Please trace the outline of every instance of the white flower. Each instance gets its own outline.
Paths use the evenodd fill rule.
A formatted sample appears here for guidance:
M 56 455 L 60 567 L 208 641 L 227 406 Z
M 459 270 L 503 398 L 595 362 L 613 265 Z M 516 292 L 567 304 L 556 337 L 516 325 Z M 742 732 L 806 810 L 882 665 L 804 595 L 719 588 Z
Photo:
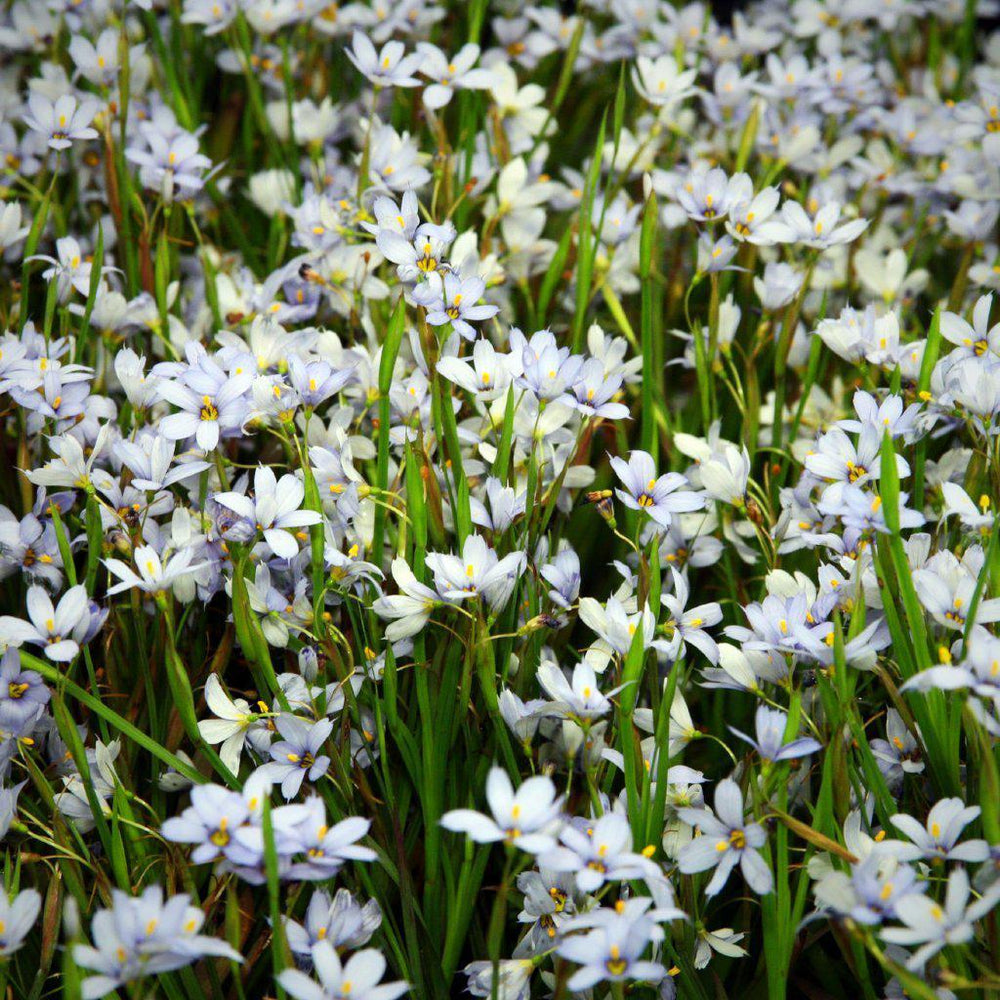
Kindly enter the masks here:
M 750 457 L 747 449 L 721 440 L 708 459 L 702 462 L 699 467 L 700 484 L 708 496 L 724 503 L 743 506 L 751 465 Z
M 86 588 L 82 585 L 75 586 L 66 591 L 55 607 L 46 591 L 39 584 L 28 588 L 26 603 L 28 621 L 10 616 L 0 616 L 0 645 L 20 647 L 25 642 L 43 646 L 46 658 L 58 662 L 69 662 L 79 653 L 80 645 L 90 623 Z
M 647 897 L 635 897 L 624 904 L 621 910 L 600 908 L 573 920 L 569 927 L 594 927 L 585 935 L 565 935 L 558 947 L 558 954 L 581 966 L 566 983 L 571 992 L 583 992 L 602 981 L 620 982 L 631 979 L 656 983 L 665 977 L 667 971 L 661 963 L 641 959 L 651 941 L 661 941 L 664 933 L 655 919 L 661 915 L 656 912 L 645 913 L 654 901 Z M 674 911 L 662 916 L 671 919 L 680 914 Z
M 422 58 L 418 71 L 433 82 L 424 89 L 423 100 L 426 107 L 436 110 L 448 104 L 456 89 L 488 89 L 494 81 L 494 74 L 488 69 L 472 69 L 480 53 L 479 45 L 467 43 L 450 59 L 435 45 L 425 42 L 419 42 L 416 49 Z
M 13 900 L 8 897 L 6 889 L 0 891 L 0 958 L 5 958 L 19 949 L 23 944 L 28 932 L 34 924 L 41 909 L 42 897 L 36 890 L 28 888 L 14 894 Z
M 287 202 L 291 201 L 294 193 L 294 178 L 291 171 L 281 168 L 277 168 L 254 173 L 249 180 L 249 195 L 254 204 L 266 215 L 270 217 L 279 213 Z M 300 140 L 299 134 L 296 130 L 296 138 Z
M 392 622 L 385 628 L 385 637 L 390 643 L 415 635 L 425 627 L 434 608 L 441 600 L 438 594 L 431 588 L 419 582 L 405 559 L 398 557 L 393 560 L 391 568 L 393 577 L 400 591 L 398 595 L 382 595 L 373 604 L 373 610 L 382 618 Z
M 959 347 L 959 351 L 952 354 L 956 357 L 982 357 L 988 354 L 1000 355 L 1000 323 L 990 326 L 989 322 L 993 298 L 992 293 L 979 297 L 973 311 L 973 321 L 971 325 L 962 317 L 956 313 L 945 311 L 941 316 L 940 329 L 943 337 Z
M 659 107 L 669 107 L 694 93 L 695 89 L 693 85 L 698 74 L 695 69 L 679 71 L 676 58 L 672 55 L 664 55 L 654 59 L 640 56 L 636 59 L 632 74 L 633 83 L 640 94 L 646 101 Z
M 867 246 L 857 251 L 854 257 L 855 271 L 860 282 L 871 292 L 889 303 L 901 297 L 921 292 L 926 286 L 929 276 L 927 270 L 919 269 L 908 273 L 909 259 L 905 250 L 900 247 L 894 247 L 886 254 Z M 942 316 L 942 329 L 944 326 L 944 316 Z
M 394 1000 L 410 990 L 406 982 L 380 984 L 388 963 L 377 949 L 366 949 L 356 952 L 344 963 L 329 941 L 323 940 L 314 945 L 311 950 L 312 964 L 320 983 L 296 969 L 286 969 L 277 976 L 278 983 L 296 1000 L 340 1000 L 349 996 L 352 1000 Z
M 155 402 L 160 379 L 156 376 L 145 374 L 145 357 L 137 355 L 131 348 L 123 347 L 116 353 L 114 363 L 115 373 L 131 405 L 138 410 L 146 409 Z
M 694 967 L 699 970 L 704 968 L 708 965 L 713 951 L 728 958 L 740 958 L 746 956 L 748 952 L 737 943 L 744 938 L 745 934 L 741 932 L 737 933 L 728 927 L 713 931 L 703 927 L 698 933 L 694 963 Z
M 426 559 L 427 566 L 434 572 L 436 588 L 445 599 L 460 601 L 481 594 L 495 611 L 503 608 L 509 598 L 518 574 L 523 570 L 526 560 L 525 552 L 512 552 L 501 559 L 479 534 L 473 534 L 466 537 L 461 556 L 430 552 Z
M 205 699 L 209 709 L 217 718 L 198 721 L 198 729 L 203 739 L 211 745 L 222 744 L 218 755 L 233 774 L 238 774 L 242 750 L 247 738 L 247 732 L 254 719 L 250 705 L 244 698 L 233 699 L 226 692 L 217 674 L 209 674 L 204 690 Z
M 531 148 L 535 136 L 539 134 L 548 117 L 548 112 L 543 105 L 546 95 L 544 88 L 536 83 L 529 83 L 522 87 L 519 86 L 515 70 L 508 63 L 500 62 L 490 67 L 494 77 L 491 93 L 506 129 L 509 144 L 513 153 L 525 152 Z
M 24 117 L 25 123 L 33 130 L 45 136 L 49 147 L 56 150 L 68 150 L 73 140 L 96 139 L 99 133 L 89 125 L 101 107 L 96 100 L 88 98 L 79 103 L 72 94 L 63 94 L 53 102 L 35 90 L 28 95 L 28 113 Z
M 114 445 L 114 453 L 133 474 L 132 484 L 135 488 L 150 491 L 159 491 L 202 472 L 209 467 L 208 463 L 200 460 L 187 461 L 171 469 L 175 453 L 175 443 L 159 435 L 145 434 L 136 441 L 120 440 Z
M 70 41 L 68 51 L 80 75 L 93 84 L 104 87 L 114 86 L 120 70 L 119 48 L 121 33 L 116 27 L 109 27 L 100 33 L 95 44 L 80 34 L 74 34 Z M 144 44 L 131 47 L 129 54 L 130 69 L 134 79 L 138 62 L 144 58 Z
M 953 482 L 945 482 L 940 485 L 944 503 L 944 518 L 956 514 L 963 526 L 969 530 L 987 533 L 992 527 L 995 517 L 991 510 L 991 501 L 987 495 L 981 496 L 978 507 L 972 500 L 968 493 L 959 485 Z
M 551 780 L 544 776 L 535 776 L 524 781 L 515 793 L 509 778 L 503 768 L 493 767 L 487 779 L 486 796 L 493 817 L 468 809 L 451 810 L 442 817 L 441 824 L 448 830 L 467 833 L 475 842 L 486 843 L 502 841 L 530 853 L 539 853 L 555 847 L 554 835 L 561 824 L 560 815 L 561 801 Z
M 496 200 L 490 199 L 487 205 L 487 212 L 500 217 L 501 231 L 509 248 L 516 249 L 533 244 L 541 235 L 547 216 L 543 206 L 551 196 L 553 189 L 552 181 L 534 179 L 530 176 L 527 163 L 523 157 L 516 157 L 506 164 L 498 176 L 496 186 Z
M 662 873 L 657 865 L 644 856 L 633 851 L 633 837 L 628 818 L 619 813 L 609 812 L 592 821 L 572 821 L 564 825 L 560 833 L 561 846 L 539 857 L 539 866 L 559 872 L 574 872 L 577 887 L 581 892 L 594 893 L 606 882 L 642 879 L 662 879 Z
M 397 40 L 389 41 L 377 52 L 371 40 L 360 31 L 355 31 L 352 38 L 352 47 L 344 51 L 355 67 L 377 86 L 417 87 L 420 82 L 413 74 L 422 63 L 422 57 L 418 52 L 406 56 L 404 44 Z
M 786 199 L 781 210 L 781 219 L 769 223 L 768 233 L 776 242 L 799 243 L 809 247 L 824 249 L 854 241 L 870 223 L 865 219 L 842 220 L 842 205 L 836 201 L 820 206 L 812 216 L 797 202 Z
M 511 382 L 511 375 L 505 356 L 497 352 L 489 340 L 483 337 L 476 340 L 473 346 L 471 359 L 462 359 L 453 356 L 441 357 L 436 365 L 439 374 L 485 401 L 495 399 L 505 391 Z
M 536 964 L 529 959 L 501 959 L 498 964 L 498 981 L 495 992 L 493 987 L 494 963 L 490 961 L 479 961 L 468 964 L 463 970 L 468 978 L 467 989 L 470 995 L 477 997 L 496 997 L 496 1000 L 529 1000 L 530 994 L 529 983 Z
M 0 255 L 26 237 L 30 230 L 30 226 L 22 226 L 22 207 L 20 203 L 15 201 L 7 202 L 0 201 Z
M 292 559 L 299 553 L 295 534 L 289 534 L 288 529 L 299 528 L 322 522 L 322 515 L 316 511 L 300 509 L 304 496 L 304 485 L 294 474 L 289 473 L 277 479 L 271 467 L 260 465 L 254 473 L 254 498 L 230 491 L 214 495 L 215 501 L 231 510 L 251 523 L 256 530 L 261 532 L 274 554 L 280 558 Z
M 905 812 L 890 817 L 892 824 L 909 838 L 912 844 L 893 844 L 893 854 L 898 860 L 910 861 L 919 859 L 970 862 L 980 862 L 986 860 L 990 852 L 986 841 L 980 839 L 968 840 L 959 845 L 958 840 L 965 827 L 980 815 L 980 806 L 967 806 L 960 797 L 940 799 L 931 809 L 924 825 Z
M 596 674 L 592 666 L 585 660 L 575 665 L 571 684 L 562 671 L 552 660 L 544 660 L 538 668 L 537 675 L 539 682 L 555 703 L 547 706 L 546 713 L 566 714 L 582 719 L 594 719 L 606 714 L 611 710 L 611 703 L 598 687 Z M 617 688 L 607 694 L 615 694 L 621 688 Z
M 150 546 L 140 546 L 135 549 L 133 556 L 137 572 L 119 559 L 108 559 L 104 561 L 109 572 L 121 580 L 107 590 L 109 596 L 134 588 L 153 594 L 165 591 L 179 578 L 195 572 L 207 564 L 190 565 L 194 552 L 191 548 L 182 549 L 174 554 L 164 563 L 154 548 Z

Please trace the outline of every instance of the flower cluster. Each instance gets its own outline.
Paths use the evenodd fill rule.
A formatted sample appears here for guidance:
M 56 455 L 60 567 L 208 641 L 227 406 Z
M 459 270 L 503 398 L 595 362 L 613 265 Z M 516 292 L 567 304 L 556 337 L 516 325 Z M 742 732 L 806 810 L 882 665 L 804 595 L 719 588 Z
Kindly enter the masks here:
M 839 995 L 939 997 L 1000 992 L 994 958 L 1000 886 L 1000 313 L 1000 38 L 995 0 L 756 0 L 730 16 L 708 2 L 150 0 L 129 4 L 15 0 L 0 13 L 0 611 L 0 838 L 13 859 L 0 900 L 0 994 L 49 995 L 366 1000 L 469 994 L 499 999 Z

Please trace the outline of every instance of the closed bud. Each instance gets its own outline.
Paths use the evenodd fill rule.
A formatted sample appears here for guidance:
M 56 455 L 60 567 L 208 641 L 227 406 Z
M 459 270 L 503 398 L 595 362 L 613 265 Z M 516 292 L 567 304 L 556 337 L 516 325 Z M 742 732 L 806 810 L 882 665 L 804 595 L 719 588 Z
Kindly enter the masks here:
M 307 645 L 300 650 L 298 656 L 299 669 L 302 676 L 307 682 L 311 683 L 315 681 L 318 674 L 319 665 L 317 652 L 315 648 Z

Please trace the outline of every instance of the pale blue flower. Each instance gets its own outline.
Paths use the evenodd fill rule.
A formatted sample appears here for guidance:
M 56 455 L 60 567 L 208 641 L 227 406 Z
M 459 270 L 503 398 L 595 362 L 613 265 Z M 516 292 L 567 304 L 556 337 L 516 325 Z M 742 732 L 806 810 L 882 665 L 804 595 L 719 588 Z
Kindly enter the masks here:
M 167 819 L 162 825 L 161 832 L 164 838 L 170 841 L 195 845 L 190 859 L 195 865 L 215 860 L 226 855 L 227 849 L 232 842 L 233 832 L 250 818 L 251 813 L 242 794 L 218 785 L 195 785 L 190 791 L 191 804 L 180 816 Z
M 958 866 L 949 874 L 943 906 L 925 895 L 911 895 L 898 903 L 896 915 L 905 927 L 883 929 L 880 936 L 886 941 L 907 946 L 920 945 L 907 962 L 907 967 L 912 970 L 920 969 L 927 961 L 947 946 L 968 943 L 974 936 L 974 923 L 988 914 L 1000 901 L 1000 881 L 996 882 L 979 898 L 970 904 L 971 889 L 968 875 L 964 868 Z
M 785 742 L 788 718 L 785 712 L 760 704 L 755 713 L 755 739 L 749 736 L 732 726 L 727 727 L 732 732 L 751 745 L 765 763 L 771 763 L 797 759 L 816 752 L 821 749 L 821 744 L 813 738 L 803 737 Z
M 427 309 L 427 322 L 433 326 L 442 326 L 450 323 L 453 329 L 467 340 L 475 340 L 476 330 L 471 323 L 493 318 L 499 311 L 499 306 L 487 304 L 477 304 L 485 293 L 486 283 L 479 276 L 463 277 L 453 271 L 442 274 L 431 274 L 428 281 L 417 286 L 413 293 L 414 300 Z
M 20 732 L 39 718 L 50 700 L 51 692 L 40 675 L 34 670 L 22 669 L 19 653 L 15 647 L 9 647 L 0 659 L 0 732 Z
M 648 898 L 634 898 L 622 910 L 601 908 L 571 922 L 567 930 L 577 926 L 594 928 L 583 935 L 565 934 L 557 949 L 558 955 L 581 966 L 568 980 L 567 987 L 574 992 L 588 990 L 601 981 L 618 982 L 633 980 L 657 983 L 667 974 L 663 964 L 641 958 L 651 943 L 662 939 L 663 933 L 651 914 L 644 912 L 654 901 Z
M 960 797 L 940 799 L 929 811 L 925 825 L 906 813 L 895 814 L 890 819 L 893 825 L 908 837 L 912 844 L 894 843 L 893 855 L 905 861 L 921 859 L 929 861 L 941 860 L 967 862 L 982 862 L 989 856 L 989 846 L 985 840 L 972 839 L 959 843 L 959 839 L 965 827 L 981 814 L 979 805 L 967 806 Z
M 574 873 L 577 888 L 584 893 L 594 893 L 607 882 L 663 878 L 659 867 L 643 855 L 633 851 L 632 831 L 627 817 L 617 813 L 610 812 L 592 820 L 584 818 L 574 819 L 564 825 L 559 834 L 561 845 L 539 856 L 539 864 L 554 871 Z
M 743 797 L 738 785 L 732 779 L 726 779 L 717 786 L 714 800 L 715 814 L 707 809 L 680 808 L 677 813 L 683 821 L 698 829 L 701 833 L 682 848 L 678 857 L 679 870 L 687 875 L 714 868 L 715 872 L 705 889 L 706 895 L 712 896 L 721 891 L 733 869 L 739 865 L 750 888 L 758 894 L 765 895 L 773 891 L 773 873 L 758 851 L 765 843 L 767 838 L 764 828 L 756 823 L 744 823 Z
M 312 947 L 322 941 L 327 941 L 336 949 L 358 949 L 367 943 L 383 921 L 379 904 L 373 899 L 361 906 L 347 889 L 340 888 L 332 899 L 329 893 L 322 889 L 316 889 L 311 898 L 302 924 L 289 918 L 284 918 L 284 926 L 287 940 L 292 951 L 299 955 L 310 956 Z
M 616 496 L 629 508 L 647 513 L 659 526 L 666 528 L 670 526 L 673 514 L 701 509 L 705 504 L 704 497 L 699 493 L 691 491 L 687 480 L 682 474 L 673 472 L 658 476 L 652 456 L 640 450 L 633 450 L 627 463 L 618 456 L 611 458 L 611 466 L 626 489 L 616 489 Z
M 328 719 L 310 722 L 289 713 L 280 713 L 275 720 L 275 727 L 282 738 L 271 745 L 270 752 L 272 763 L 265 764 L 262 770 L 273 782 L 281 784 L 282 792 L 286 799 L 292 799 L 298 792 L 304 779 L 308 776 L 310 782 L 315 782 L 327 772 L 330 762 L 329 756 L 319 753 L 333 729 L 333 722 Z
M 206 919 L 201 908 L 190 905 L 190 897 L 184 893 L 165 900 L 161 886 L 154 885 L 147 887 L 139 897 L 131 897 L 118 890 L 112 890 L 112 908 L 98 910 L 92 921 L 93 946 L 78 944 L 73 946 L 73 958 L 79 967 L 94 973 L 82 982 L 83 1000 L 94 1000 L 125 984 L 144 977 L 181 968 L 205 956 L 223 957 L 239 962 L 243 959 L 227 942 L 197 933 Z

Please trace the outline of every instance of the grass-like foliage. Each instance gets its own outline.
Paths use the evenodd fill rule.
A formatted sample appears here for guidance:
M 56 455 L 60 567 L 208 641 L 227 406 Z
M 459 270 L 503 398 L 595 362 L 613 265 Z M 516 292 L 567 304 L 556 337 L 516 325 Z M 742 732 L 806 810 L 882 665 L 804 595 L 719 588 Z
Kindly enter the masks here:
M 0 25 L 0 1000 L 438 1000 L 468 995 L 503 1000 L 1000 999 L 1000 323 L 992 293 L 1000 287 L 1000 37 L 995 0 L 760 0 L 736 14 L 663 0 L 356 0 L 6 0 Z

